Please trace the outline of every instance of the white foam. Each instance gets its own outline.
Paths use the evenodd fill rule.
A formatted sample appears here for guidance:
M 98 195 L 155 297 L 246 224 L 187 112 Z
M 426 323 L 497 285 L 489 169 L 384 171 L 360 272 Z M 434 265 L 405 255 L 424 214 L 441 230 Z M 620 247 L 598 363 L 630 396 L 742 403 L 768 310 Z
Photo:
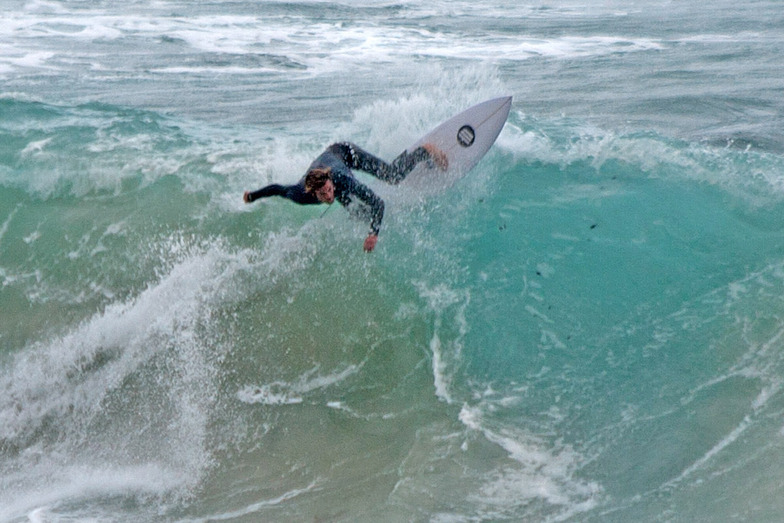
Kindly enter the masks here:
M 57 56 L 67 60 L 87 61 L 102 69 L 112 61 L 90 47 L 93 42 L 131 39 L 135 41 L 179 43 L 201 53 L 220 54 L 233 57 L 267 55 L 286 57 L 279 65 L 264 65 L 259 68 L 229 65 L 229 70 L 238 73 L 273 71 L 295 74 L 315 75 L 371 69 L 379 65 L 397 64 L 404 68 L 412 56 L 454 59 L 479 63 L 513 61 L 543 56 L 557 59 L 637 52 L 659 49 L 664 45 L 656 40 L 640 38 L 632 39 L 610 35 L 539 38 L 502 32 L 473 35 L 467 40 L 461 32 L 443 31 L 383 22 L 357 25 L 286 16 L 220 15 L 171 16 L 170 10 L 153 8 L 146 13 L 132 11 L 119 16 L 100 9 L 69 11 L 59 4 L 39 2 L 22 11 L 6 11 L 4 23 L 0 30 L 0 42 L 19 46 L 24 56 L 30 55 L 26 67 L 45 67 L 44 61 L 33 57 L 43 49 L 58 49 Z M 153 66 L 152 71 L 199 73 L 200 68 Z M 63 39 L 73 40 L 77 45 L 66 52 L 61 44 Z M 5 68 L 22 65 L 6 58 L 0 62 Z M 123 68 L 125 64 L 115 63 L 112 67 Z
M 0 504 L 0 520 L 7 521 L 16 520 L 24 514 L 31 521 L 58 521 L 57 506 L 63 502 L 101 496 L 126 495 L 132 493 L 143 495 L 156 495 L 176 488 L 189 480 L 181 472 L 153 464 L 119 467 L 110 465 L 99 468 L 84 466 L 71 466 L 55 471 L 46 468 L 54 465 L 44 462 L 25 472 L 29 474 L 38 473 L 42 475 L 42 484 L 22 494 L 15 496 L 13 500 Z
M 7 232 L 11 222 L 21 207 L 21 204 L 17 204 L 14 208 L 9 214 L 0 227 L 0 245 L 2 245 L 3 238 Z
M 219 74 L 244 75 L 255 75 L 267 72 L 272 73 L 278 70 L 271 67 L 256 67 L 224 66 L 217 66 L 213 67 L 207 66 L 165 66 L 167 67 L 151 68 L 150 70 L 161 74 L 184 75 Z
M 237 398 L 244 403 L 252 404 L 275 405 L 288 405 L 299 404 L 303 402 L 303 398 L 298 394 L 290 390 L 291 384 L 284 382 L 274 382 L 258 386 L 248 386 L 237 392 Z
M 441 343 L 437 333 L 434 333 L 430 343 L 430 348 L 432 356 L 432 366 L 434 378 L 435 392 L 437 397 L 447 403 L 452 403 L 452 399 L 449 390 L 449 381 L 447 373 L 447 367 L 442 355 Z
M 516 508 L 526 506 L 533 500 L 542 500 L 551 505 L 563 507 L 555 519 L 567 519 L 572 516 L 590 510 L 596 506 L 602 490 L 598 483 L 581 480 L 575 477 L 575 473 L 584 459 L 568 446 L 561 444 L 560 448 L 548 447 L 545 442 L 518 429 L 508 428 L 489 429 L 481 407 L 464 404 L 459 415 L 460 421 L 471 431 L 478 431 L 489 441 L 501 447 L 516 464 L 497 469 L 487 475 L 483 483 L 470 498 L 478 507 L 484 507 L 488 514 L 517 514 Z
M 452 404 L 453 398 L 450 391 L 454 370 L 461 358 L 463 346 L 463 339 L 468 331 L 468 323 L 466 317 L 466 310 L 470 301 L 470 294 L 466 291 L 456 291 L 442 284 L 430 288 L 425 282 L 416 282 L 416 286 L 421 297 L 427 301 L 429 309 L 434 313 L 433 333 L 429 345 L 432 362 L 432 368 L 434 380 L 435 394 L 442 401 Z M 441 338 L 449 332 L 444 327 L 444 322 L 449 322 L 456 331 L 451 330 L 451 339 L 444 348 Z M 451 315 L 447 314 L 452 311 Z
M 752 419 L 747 415 L 734 429 L 684 470 L 675 478 L 669 481 L 662 486 L 665 488 L 670 488 L 674 487 L 699 470 L 706 466 L 715 457 L 733 443 L 737 441 L 747 429 L 752 426 Z
M 59 2 L 42 0 L 30 0 L 24 4 L 24 11 L 32 13 L 65 13 L 69 11 Z
M 11 55 L 6 55 L 0 59 L 0 63 L 5 63 L 7 68 L 11 65 L 17 68 L 40 68 L 44 67 L 46 62 L 54 56 L 54 52 L 44 51 L 31 51 L 17 56 Z
M 70 497 L 117 492 L 143 491 L 163 494 L 172 489 L 187 489 L 198 482 L 211 457 L 206 445 L 209 413 L 216 394 L 214 361 L 221 346 L 208 336 L 212 307 L 224 299 L 236 274 L 248 268 L 250 252 L 230 253 L 217 244 L 204 249 L 173 238 L 161 250 L 176 260 L 168 273 L 132 300 L 111 304 L 64 335 L 36 343 L 16 354 L 0 372 L 0 440 L 23 451 L 3 467 L 6 472 L 17 471 L 0 479 L 0 506 L 12 504 L 15 513 Z M 131 402 L 160 402 L 158 406 L 142 403 L 137 408 L 154 413 L 140 425 L 133 425 L 134 412 L 119 424 L 132 424 L 120 433 L 102 418 L 115 415 L 105 410 L 125 383 L 155 370 L 144 366 L 154 358 L 165 358 L 168 371 L 153 380 L 155 390 L 144 390 L 128 397 Z M 159 445 L 151 439 L 148 424 L 160 424 Z
M 628 39 L 610 36 L 578 37 L 568 36 L 549 39 L 517 37 L 500 37 L 496 35 L 487 43 L 487 53 L 492 52 L 493 61 L 517 61 L 540 57 L 559 59 L 581 58 L 661 49 L 663 45 L 657 41 L 649 39 Z M 476 46 L 445 38 L 435 39 L 422 39 L 418 54 L 444 58 L 467 59 L 481 55 L 481 49 L 477 50 Z
M 304 396 L 313 391 L 328 388 L 345 380 L 359 371 L 365 363 L 361 363 L 357 365 L 352 364 L 341 370 L 325 375 L 318 375 L 318 367 L 313 368 L 301 376 L 294 382 L 277 381 L 259 386 L 249 385 L 238 391 L 236 395 L 240 401 L 250 404 L 277 405 L 290 405 L 299 404 L 304 401 Z
M 31 244 L 37 241 L 41 237 L 41 233 L 40 230 L 36 230 L 27 236 L 23 237 L 23 240 L 25 244 Z
M 782 201 L 784 197 L 784 178 L 780 175 L 784 166 L 781 156 L 747 149 L 742 151 L 681 142 L 653 133 L 632 133 L 626 134 L 609 131 L 585 123 L 564 118 L 542 121 L 520 115 L 519 119 L 511 116 L 495 146 L 509 151 L 521 162 L 540 162 L 564 167 L 577 163 L 586 163 L 599 172 L 609 163 L 629 164 L 647 176 L 671 180 L 687 180 L 716 186 L 754 206 L 762 206 Z M 568 185 L 568 191 L 555 196 L 554 203 L 565 204 L 578 199 L 603 198 L 621 193 L 621 187 L 587 185 Z
M 148 344 L 149 339 L 161 333 L 177 333 L 180 325 L 186 325 L 196 321 L 201 278 L 209 280 L 205 272 L 209 270 L 209 265 L 198 259 L 175 268 L 169 278 L 144 292 L 134 301 L 112 305 L 70 333 L 50 343 L 42 343 L 19 354 L 10 373 L 3 376 L 3 384 L 10 397 L 4 402 L 0 417 L 3 437 L 13 438 L 37 425 L 48 413 L 65 412 L 82 409 L 89 411 L 98 405 L 102 396 L 151 355 L 150 350 L 155 350 L 156 344 Z M 69 375 L 80 366 L 82 361 L 89 360 L 108 347 L 117 347 L 123 350 L 119 360 L 106 366 L 105 371 L 89 377 L 82 384 L 74 383 Z
M 23 157 L 29 156 L 41 153 L 45 147 L 54 139 L 50 137 L 45 139 L 31 142 L 19 153 Z
M 282 504 L 302 495 L 319 490 L 319 486 L 320 480 L 315 480 L 305 487 L 298 489 L 292 489 L 274 498 L 255 502 L 240 510 L 230 512 L 214 514 L 203 518 L 199 518 L 187 521 L 195 523 L 242 519 L 255 514 L 265 508 Z

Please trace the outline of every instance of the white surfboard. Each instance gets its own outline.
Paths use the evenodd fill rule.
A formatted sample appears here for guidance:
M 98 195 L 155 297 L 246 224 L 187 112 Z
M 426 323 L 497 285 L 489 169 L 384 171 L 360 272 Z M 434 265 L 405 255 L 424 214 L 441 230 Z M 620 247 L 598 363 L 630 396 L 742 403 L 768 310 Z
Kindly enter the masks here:
M 448 168 L 444 171 L 435 166 L 429 167 L 426 162 L 420 163 L 406 178 L 400 185 L 420 191 L 434 192 L 448 187 L 474 167 L 488 151 L 500 133 L 508 117 L 511 108 L 512 96 L 492 99 L 475 105 L 443 123 L 418 140 L 407 149 L 409 153 L 426 143 L 433 144 L 446 154 L 448 161 Z

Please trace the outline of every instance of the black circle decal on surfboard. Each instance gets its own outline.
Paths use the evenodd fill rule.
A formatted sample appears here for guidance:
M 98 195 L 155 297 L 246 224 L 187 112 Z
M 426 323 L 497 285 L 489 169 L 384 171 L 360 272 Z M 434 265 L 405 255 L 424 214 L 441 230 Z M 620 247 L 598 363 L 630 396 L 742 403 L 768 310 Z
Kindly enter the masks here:
M 460 145 L 464 147 L 470 147 L 474 143 L 475 139 L 475 132 L 473 128 L 469 125 L 465 125 L 460 128 L 457 134 L 457 140 Z

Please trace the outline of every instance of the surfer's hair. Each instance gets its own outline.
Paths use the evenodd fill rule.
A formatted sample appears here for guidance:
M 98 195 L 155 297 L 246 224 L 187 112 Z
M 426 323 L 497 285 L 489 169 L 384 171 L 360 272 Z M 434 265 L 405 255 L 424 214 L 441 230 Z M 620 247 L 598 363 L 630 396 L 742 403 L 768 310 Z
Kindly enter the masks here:
M 313 193 L 325 185 L 327 181 L 332 181 L 331 168 L 315 168 L 308 171 L 305 178 L 305 189 L 307 193 Z

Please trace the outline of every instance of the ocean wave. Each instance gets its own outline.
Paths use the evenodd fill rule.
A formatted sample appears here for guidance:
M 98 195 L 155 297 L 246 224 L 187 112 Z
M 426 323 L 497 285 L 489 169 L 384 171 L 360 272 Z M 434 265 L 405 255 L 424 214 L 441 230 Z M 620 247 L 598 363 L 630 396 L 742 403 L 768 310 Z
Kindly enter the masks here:
M 109 11 L 107 3 L 18 2 L 4 10 L 0 38 L 8 48 L 0 67 L 8 91 L 0 96 L 0 344 L 0 435 L 3 519 L 243 519 L 658 520 L 674 513 L 695 519 L 782 511 L 765 496 L 776 483 L 782 406 L 781 224 L 784 171 L 776 131 L 776 27 L 728 4 L 706 15 L 688 2 L 661 13 L 612 1 L 599 6 L 516 6 L 500 2 L 383 2 L 360 6 L 320 2 L 131 3 Z M 481 100 L 507 93 L 516 97 L 511 116 L 498 141 L 474 171 L 437 195 L 422 199 L 358 173 L 387 203 L 379 246 L 371 256 L 360 251 L 367 224 L 352 222 L 339 208 L 301 207 L 276 198 L 245 206 L 242 191 L 271 183 L 294 183 L 328 143 L 348 139 L 389 160 L 440 121 Z

